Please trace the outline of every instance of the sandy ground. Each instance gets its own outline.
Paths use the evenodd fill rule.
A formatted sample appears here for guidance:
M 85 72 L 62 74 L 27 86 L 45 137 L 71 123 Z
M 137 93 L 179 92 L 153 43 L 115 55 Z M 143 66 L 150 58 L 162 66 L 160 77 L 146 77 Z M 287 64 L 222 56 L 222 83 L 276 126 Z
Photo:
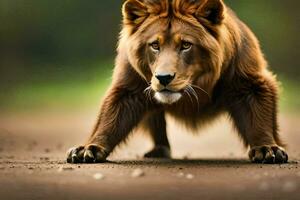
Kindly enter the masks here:
M 289 146 L 290 163 L 283 165 L 269 165 L 251 164 L 247 159 L 247 153 L 225 117 L 219 120 L 211 126 L 204 128 L 196 135 L 190 134 L 171 120 L 168 127 L 169 138 L 171 143 L 174 160 L 142 160 L 142 154 L 151 148 L 151 144 L 146 136 L 138 132 L 133 134 L 127 145 L 123 145 L 108 159 L 112 162 L 102 164 L 80 165 L 70 165 L 65 163 L 65 152 L 70 147 L 85 141 L 94 121 L 95 112 L 64 113 L 52 111 L 47 112 L 0 115 L 0 199 L 6 200 L 15 199 L 50 199 L 99 199 L 103 200 L 118 199 L 152 199 L 175 199 L 277 199 L 300 199 L 300 172 L 299 168 L 300 152 L 300 118 L 295 115 L 281 115 L 280 120 L 282 134 Z

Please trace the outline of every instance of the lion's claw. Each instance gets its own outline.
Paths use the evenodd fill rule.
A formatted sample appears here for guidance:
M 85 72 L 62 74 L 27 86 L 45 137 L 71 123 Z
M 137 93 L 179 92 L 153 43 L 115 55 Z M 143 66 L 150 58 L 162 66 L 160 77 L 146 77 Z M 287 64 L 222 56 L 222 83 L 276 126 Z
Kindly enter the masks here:
M 287 163 L 288 161 L 288 155 L 285 150 L 281 147 L 277 146 L 270 146 L 266 145 L 264 146 L 259 146 L 251 148 L 250 152 L 249 153 L 250 160 L 255 163 L 276 164 Z
M 76 147 L 70 149 L 67 154 L 67 162 L 70 163 L 100 163 L 105 161 L 108 154 L 106 152 L 103 148 L 97 145 L 89 145 L 85 146 L 80 146 L 76 148 Z

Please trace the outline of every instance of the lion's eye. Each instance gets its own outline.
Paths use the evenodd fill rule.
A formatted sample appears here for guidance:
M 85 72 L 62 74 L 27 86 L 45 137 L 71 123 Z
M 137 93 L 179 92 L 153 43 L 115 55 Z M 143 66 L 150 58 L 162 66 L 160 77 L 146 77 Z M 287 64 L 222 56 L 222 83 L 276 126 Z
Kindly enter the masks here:
M 160 46 L 158 41 L 156 41 L 152 43 L 151 42 L 150 47 L 155 51 L 159 51 L 160 50 Z
M 185 51 L 190 49 L 192 46 L 193 45 L 189 42 L 183 41 L 181 45 L 181 51 Z

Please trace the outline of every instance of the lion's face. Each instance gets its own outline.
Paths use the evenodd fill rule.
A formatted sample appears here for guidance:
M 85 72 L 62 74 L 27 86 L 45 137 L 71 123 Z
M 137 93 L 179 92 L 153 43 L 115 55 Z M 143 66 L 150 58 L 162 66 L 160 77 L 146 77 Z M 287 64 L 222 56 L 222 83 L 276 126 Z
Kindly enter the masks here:
M 182 7 L 185 1 L 174 0 L 173 4 L 168 1 L 157 1 L 153 0 L 143 1 L 132 0 L 123 7 L 128 18 L 128 13 L 134 12 L 129 21 L 137 24 L 127 25 L 127 32 L 131 31 L 130 35 L 127 39 L 128 57 L 133 66 L 149 83 L 154 93 L 154 97 L 160 102 L 166 104 L 171 104 L 178 101 L 186 94 L 192 96 L 198 96 L 198 93 L 208 93 L 210 89 L 208 85 L 210 86 L 220 71 L 220 46 L 216 37 L 212 32 L 205 27 L 194 16 L 189 16 L 176 9 L 176 5 Z M 144 8 L 146 13 L 151 9 L 159 11 L 150 14 L 141 13 Z M 188 6 L 196 5 L 201 6 L 194 2 L 195 3 Z M 145 17 L 138 17 L 139 14 Z M 180 12 L 177 16 L 175 12 Z M 136 9 L 134 6 L 140 6 Z
M 205 63 L 201 61 L 207 60 L 207 53 L 201 43 L 199 35 L 203 31 L 195 31 L 191 25 L 179 21 L 181 20 L 174 19 L 171 21 L 164 19 L 148 27 L 146 31 L 142 34 L 145 39 L 146 44 L 145 47 L 145 58 L 147 58 L 147 63 L 151 71 L 152 76 L 151 79 L 151 87 L 155 93 L 155 97 L 159 102 L 171 104 L 179 100 L 185 92 L 189 91 L 195 83 L 195 79 L 205 72 L 206 68 Z M 201 38 L 206 37 L 204 33 Z

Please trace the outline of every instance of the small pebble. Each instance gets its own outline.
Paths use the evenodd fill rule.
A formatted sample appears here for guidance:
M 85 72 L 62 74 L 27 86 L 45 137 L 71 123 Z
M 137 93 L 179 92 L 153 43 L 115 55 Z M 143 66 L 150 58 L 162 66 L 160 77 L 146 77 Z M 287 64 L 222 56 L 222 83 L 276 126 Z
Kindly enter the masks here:
M 188 174 L 187 173 L 186 178 L 192 180 L 190 179 L 194 179 L 195 176 L 192 174 Z
M 296 182 L 292 181 L 288 181 L 284 183 L 282 187 L 282 190 L 285 192 L 295 192 L 297 190 L 297 186 Z
M 144 176 L 145 174 L 142 169 L 138 168 L 139 169 L 135 169 L 131 174 L 131 177 L 136 178 Z
M 75 170 L 71 167 L 65 167 L 61 166 L 58 170 L 58 172 L 67 171 Z
M 184 173 L 182 172 L 181 172 L 177 174 L 177 177 L 181 178 L 184 177 Z
M 93 178 L 96 180 L 100 180 L 104 179 L 104 175 L 100 173 L 97 173 L 93 175 Z

